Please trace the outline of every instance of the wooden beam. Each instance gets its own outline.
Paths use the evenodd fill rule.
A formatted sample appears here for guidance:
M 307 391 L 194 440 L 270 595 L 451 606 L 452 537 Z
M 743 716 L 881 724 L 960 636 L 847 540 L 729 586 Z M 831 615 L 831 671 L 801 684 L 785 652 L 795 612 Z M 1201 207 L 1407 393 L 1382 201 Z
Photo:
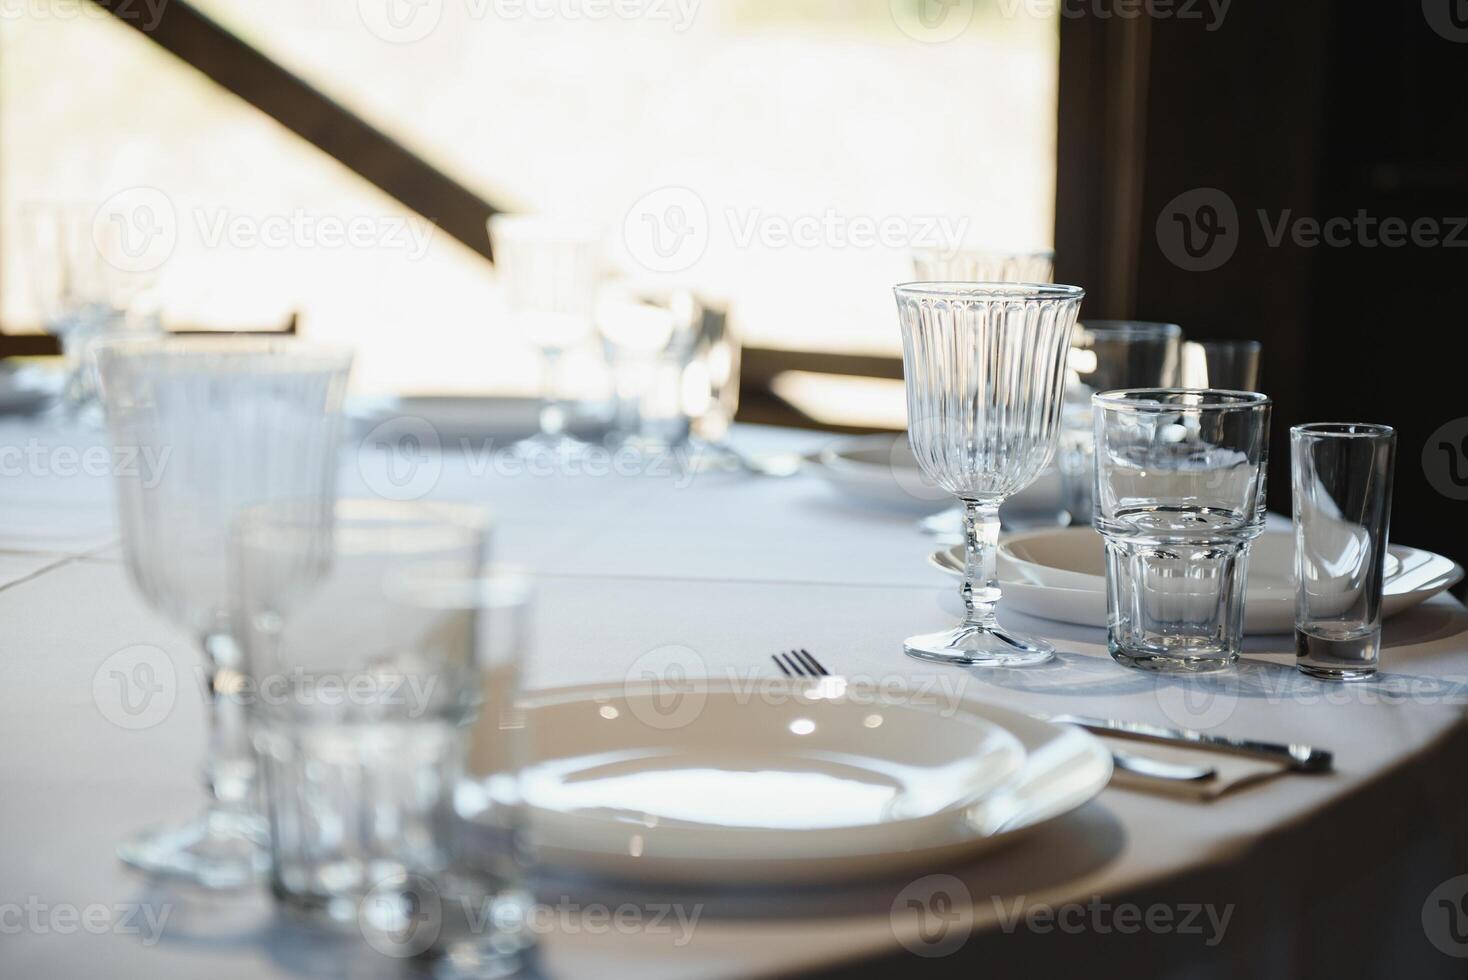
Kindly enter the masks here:
M 155 21 L 138 18 L 136 0 L 90 0 L 128 26 L 307 141 L 488 260 L 493 258 L 485 222 L 498 208 L 204 15 L 185 0 L 171 0 L 160 8 Z

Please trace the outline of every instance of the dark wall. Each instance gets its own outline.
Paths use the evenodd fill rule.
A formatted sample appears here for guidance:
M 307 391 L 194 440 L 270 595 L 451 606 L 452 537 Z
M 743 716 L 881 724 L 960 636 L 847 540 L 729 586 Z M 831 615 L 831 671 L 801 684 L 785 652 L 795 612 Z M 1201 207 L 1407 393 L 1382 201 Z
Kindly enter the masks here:
M 1468 565 L 1468 486 L 1458 488 L 1438 430 L 1462 418 L 1451 442 L 1468 437 L 1468 49 L 1468 2 L 1345 4 L 1314 0 L 1236 0 L 1217 31 L 1185 20 L 1153 19 L 1141 239 L 1135 309 L 1139 318 L 1179 321 L 1191 338 L 1253 338 L 1265 342 L 1262 388 L 1276 400 L 1271 467 L 1271 507 L 1288 511 L 1288 427 L 1307 420 L 1388 422 L 1400 430 L 1392 539 L 1437 549 Z M 1339 220 L 1332 241 L 1313 242 L 1311 221 Z M 1410 233 L 1415 222 L 1419 237 L 1391 248 L 1382 231 Z M 1178 236 L 1192 222 L 1192 253 Z M 1460 474 L 1468 480 L 1468 445 L 1463 445 Z

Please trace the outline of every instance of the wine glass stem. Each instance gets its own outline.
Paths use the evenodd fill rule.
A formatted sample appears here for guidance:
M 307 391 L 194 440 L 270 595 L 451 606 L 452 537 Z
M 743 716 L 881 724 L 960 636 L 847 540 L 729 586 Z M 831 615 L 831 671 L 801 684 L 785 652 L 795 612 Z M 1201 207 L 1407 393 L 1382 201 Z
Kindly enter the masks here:
M 965 609 L 965 625 L 993 628 L 997 626 L 995 611 L 1001 592 L 996 569 L 996 553 L 1000 524 L 998 503 L 965 499 L 963 503 L 965 538 L 965 571 L 961 594 Z
M 565 427 L 565 412 L 560 398 L 561 388 L 560 378 L 561 350 L 545 349 L 543 353 L 542 398 L 542 406 L 539 419 L 541 433 L 545 436 L 556 437 L 562 435 Z
M 253 790 L 256 763 L 248 732 L 241 658 L 238 648 L 227 634 L 211 634 L 202 639 L 206 665 L 205 690 L 207 723 L 209 730 L 208 753 L 204 770 L 205 781 L 212 798 L 211 809 L 217 813 L 237 813 L 248 816 L 254 812 Z

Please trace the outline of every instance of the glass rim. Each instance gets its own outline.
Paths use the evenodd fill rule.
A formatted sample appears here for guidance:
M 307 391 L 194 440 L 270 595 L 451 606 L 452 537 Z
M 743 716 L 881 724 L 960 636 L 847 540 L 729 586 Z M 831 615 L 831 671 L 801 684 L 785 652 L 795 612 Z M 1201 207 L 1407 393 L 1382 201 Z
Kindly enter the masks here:
M 121 336 L 96 339 L 90 344 L 91 354 L 100 361 L 103 356 L 129 359 L 156 356 L 184 359 L 235 359 L 280 353 L 293 355 L 295 360 L 279 362 L 279 367 L 286 371 L 303 367 L 302 357 L 338 367 L 350 366 L 356 353 L 350 345 L 305 339 L 293 334 L 248 334 L 221 332 L 216 336 L 193 335 L 187 336 Z
M 1211 339 L 1191 341 L 1205 350 L 1211 349 L 1236 348 L 1256 352 L 1262 352 L 1263 346 L 1262 341 L 1247 339 Z
M 1097 393 L 1092 396 L 1092 404 L 1100 409 L 1159 414 L 1180 411 L 1247 411 L 1272 406 L 1272 399 L 1262 393 L 1220 389 L 1158 388 L 1137 388 L 1133 389 L 1119 389 Z M 1191 403 L 1164 400 L 1188 395 L 1197 400 Z
M 1133 338 L 1182 338 L 1184 332 L 1179 324 L 1157 321 L 1113 320 L 1098 319 L 1094 320 L 1081 320 L 1078 325 L 1085 331 L 1100 333 L 1108 337 Z
M 1352 438 L 1382 440 L 1394 438 L 1397 432 L 1393 426 L 1379 423 L 1345 422 L 1317 422 L 1299 424 L 1291 427 L 1290 432 L 1292 438 Z
M 897 298 L 922 296 L 955 299 L 977 299 L 1050 300 L 1081 300 L 1086 293 L 1082 287 L 1060 284 L 984 281 L 912 281 L 898 284 L 892 288 Z

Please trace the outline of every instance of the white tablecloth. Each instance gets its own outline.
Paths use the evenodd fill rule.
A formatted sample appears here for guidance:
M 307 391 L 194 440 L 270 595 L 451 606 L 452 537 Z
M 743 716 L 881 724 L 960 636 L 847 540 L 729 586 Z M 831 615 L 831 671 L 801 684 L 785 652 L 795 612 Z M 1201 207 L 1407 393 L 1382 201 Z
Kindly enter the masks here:
M 1020 671 L 941 669 L 904 658 L 900 639 L 953 616 L 955 582 L 924 563 L 932 544 L 906 515 L 873 512 L 836 495 L 813 475 L 780 480 L 725 474 L 511 475 L 450 452 L 430 480 L 432 497 L 490 502 L 498 514 L 497 556 L 531 566 L 541 577 L 531 686 L 622 681 L 644 652 L 672 644 L 690 649 L 710 676 L 768 676 L 770 653 L 803 645 L 837 672 L 914 680 L 1028 710 L 1108 716 L 1327 746 L 1337 753 L 1334 775 L 1284 777 L 1205 805 L 1109 788 L 1093 803 L 1013 848 L 967 868 L 947 868 L 970 897 L 942 942 L 925 945 L 911 917 L 895 914 L 914 878 L 797 892 L 643 893 L 566 881 L 542 945 L 549 976 L 693 978 L 824 972 L 885 974 L 917 964 L 934 975 L 1025 975 L 1063 971 L 1136 976 L 1462 975 L 1464 965 L 1432 896 L 1442 883 L 1468 870 L 1464 705 L 1468 700 L 1468 612 L 1447 596 L 1387 624 L 1384 678 L 1373 684 L 1329 687 L 1292 671 L 1289 637 L 1255 638 L 1239 671 L 1198 685 L 1125 670 L 1108 660 L 1100 632 L 1004 614 L 1007 623 L 1051 637 L 1063 653 L 1057 666 Z M 190 641 L 144 605 L 130 587 L 113 537 L 107 472 L 56 467 L 56 448 L 99 445 L 100 436 L 8 419 L 0 423 L 0 446 L 39 446 L 39 460 L 0 474 L 0 674 L 7 682 L 0 726 L 0 976 L 233 977 L 400 976 L 404 967 L 349 938 L 332 939 L 275 914 L 264 895 L 206 896 L 148 884 L 115 861 L 115 842 L 140 828 L 191 813 L 198 805 L 202 707 L 186 686 L 161 724 L 130 732 L 106 719 L 93 698 L 93 676 L 109 654 L 142 643 L 167 650 L 181 678 L 196 672 Z M 342 492 L 359 495 L 384 487 L 381 454 L 369 449 L 345 454 Z M 750 450 L 815 448 L 826 436 L 742 428 L 735 441 Z M 630 909 L 620 925 L 585 911 Z M 671 914 L 654 926 L 655 908 L 676 904 L 685 925 Z M 1132 929 L 1130 906 L 1153 925 Z

